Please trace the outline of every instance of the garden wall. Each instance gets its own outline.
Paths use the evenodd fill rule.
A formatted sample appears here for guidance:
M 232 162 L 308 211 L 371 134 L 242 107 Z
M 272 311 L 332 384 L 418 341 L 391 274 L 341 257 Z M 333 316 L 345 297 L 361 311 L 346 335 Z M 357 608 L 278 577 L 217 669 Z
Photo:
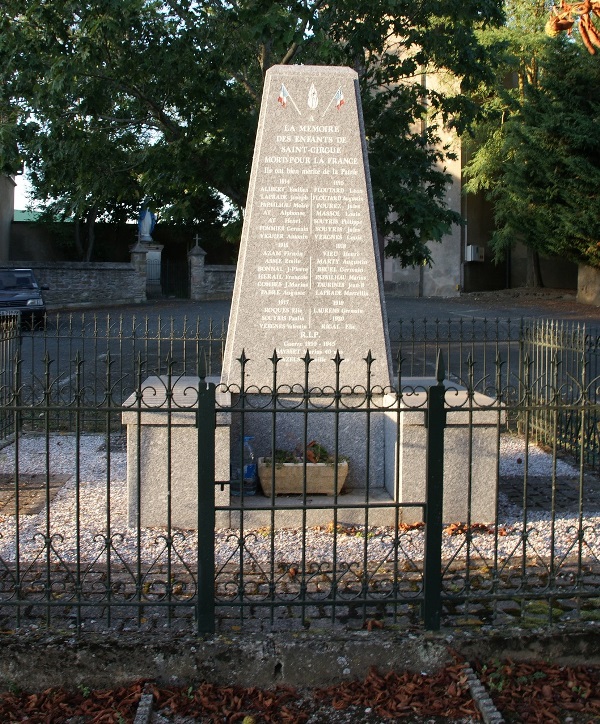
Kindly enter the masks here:
M 3 262 L 3 266 L 32 268 L 40 285 L 48 285 L 50 289 L 43 294 L 49 309 L 116 304 L 138 303 L 146 300 L 146 277 L 137 272 L 132 263 L 48 262 Z
M 233 292 L 233 288 L 235 280 L 236 267 L 231 265 L 207 265 L 205 268 L 204 291 L 204 299 L 231 299 Z

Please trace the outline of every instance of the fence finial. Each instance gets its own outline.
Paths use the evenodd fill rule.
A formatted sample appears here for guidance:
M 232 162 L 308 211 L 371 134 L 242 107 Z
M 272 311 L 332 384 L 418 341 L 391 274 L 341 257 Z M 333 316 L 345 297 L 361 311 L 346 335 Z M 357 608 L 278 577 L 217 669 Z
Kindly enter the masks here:
M 445 377 L 445 368 L 443 356 L 442 352 L 439 348 L 437 352 L 436 367 L 436 378 L 438 385 L 443 385 Z
M 207 361 L 206 350 L 203 346 L 199 350 L 197 361 L 197 373 L 199 378 L 201 382 L 204 382 L 207 372 Z

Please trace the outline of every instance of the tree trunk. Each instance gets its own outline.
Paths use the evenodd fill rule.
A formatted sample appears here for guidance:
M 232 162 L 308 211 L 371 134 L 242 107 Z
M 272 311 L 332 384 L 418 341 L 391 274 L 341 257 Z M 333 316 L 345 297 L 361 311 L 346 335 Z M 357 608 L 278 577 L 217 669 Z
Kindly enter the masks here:
M 74 242 L 77 254 L 77 258 L 80 260 L 84 260 L 84 252 L 81 241 L 80 224 L 80 219 L 76 217 L 74 225 Z
M 95 222 L 98 211 L 96 207 L 92 207 L 89 212 L 87 218 L 87 246 L 84 261 L 91 261 L 94 246 L 95 236 Z
M 535 250 L 528 248 L 527 253 L 526 287 L 543 287 L 541 272 L 539 253 Z

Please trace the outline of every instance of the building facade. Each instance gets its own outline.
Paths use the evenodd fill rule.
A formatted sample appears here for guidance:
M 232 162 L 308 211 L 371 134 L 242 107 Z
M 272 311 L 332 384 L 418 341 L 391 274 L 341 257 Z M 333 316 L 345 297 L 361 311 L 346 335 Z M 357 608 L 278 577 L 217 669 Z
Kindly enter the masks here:
M 14 195 L 15 183 L 13 177 L 4 175 L 0 175 L 0 261 L 6 261 L 9 259 L 11 226 L 14 216 Z

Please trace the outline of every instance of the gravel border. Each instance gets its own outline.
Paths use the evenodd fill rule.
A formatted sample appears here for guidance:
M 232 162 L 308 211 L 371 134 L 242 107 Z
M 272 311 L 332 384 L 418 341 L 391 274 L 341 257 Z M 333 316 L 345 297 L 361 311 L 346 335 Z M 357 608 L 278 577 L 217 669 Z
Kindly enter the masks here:
M 65 562 L 77 562 L 79 548 L 81 560 L 92 561 L 106 555 L 106 542 L 110 531 L 113 558 L 118 557 L 129 564 L 138 559 L 138 530 L 128 526 L 127 513 L 126 456 L 121 443 L 110 454 L 110 475 L 108 470 L 105 438 L 101 435 L 84 435 L 78 439 L 72 435 L 53 435 L 47 441 L 45 436 L 25 434 L 18 440 L 19 474 L 45 473 L 47 466 L 52 474 L 71 474 L 50 505 L 50 525 L 48 529 L 45 509 L 36 515 L 19 515 L 20 559 L 26 560 L 36 556 L 43 548 L 45 535 L 50 537 L 53 554 Z M 558 560 L 577 551 L 581 523 L 585 529 L 583 539 L 584 553 L 600 559 L 600 512 L 589 511 L 582 522 L 576 512 L 561 512 L 553 521 L 550 512 L 542 510 L 529 511 L 525 528 L 522 511 L 500 492 L 497 537 L 492 526 L 473 530 L 471 553 L 487 559 L 493 556 L 497 543 L 500 560 L 525 553 L 529 559 L 552 555 Z M 392 561 L 395 556 L 395 532 L 390 528 L 370 528 L 366 535 L 359 527 L 337 534 L 335 543 L 339 562 L 353 563 L 364 559 L 366 548 L 369 561 Z M 553 470 L 561 481 L 576 481 L 580 472 L 563 460 L 553 461 L 552 456 L 531 444 L 527 462 L 529 477 L 552 479 Z M 525 449 L 523 438 L 502 434 L 500 448 L 500 477 L 523 476 Z M 282 529 L 273 532 L 276 563 L 288 565 L 298 560 L 303 538 L 302 530 Z M 144 564 L 156 563 L 167 557 L 168 547 L 164 529 L 146 528 L 140 531 L 140 556 Z M 244 530 L 244 560 L 261 564 L 270 564 L 272 555 L 270 531 Z M 307 560 L 332 561 L 334 536 L 324 527 L 309 529 L 306 534 Z M 238 530 L 219 528 L 216 532 L 216 565 L 240 561 Z M 0 515 L 0 557 L 6 562 L 15 559 L 16 520 L 14 515 Z M 417 561 L 423 557 L 423 530 L 409 528 L 400 534 L 399 558 Z M 189 566 L 195 565 L 197 536 L 195 531 L 174 531 L 173 550 Z M 443 557 L 457 556 L 464 546 L 465 536 L 447 534 L 443 540 Z M 13 473 L 15 469 L 15 443 L 0 450 L 0 473 Z M 110 521 L 107 520 L 107 504 L 110 499 Z M 82 523 L 79 531 L 76 525 L 77 518 Z M 73 474 L 78 465 L 79 476 Z M 554 530 L 554 549 L 551 544 Z

